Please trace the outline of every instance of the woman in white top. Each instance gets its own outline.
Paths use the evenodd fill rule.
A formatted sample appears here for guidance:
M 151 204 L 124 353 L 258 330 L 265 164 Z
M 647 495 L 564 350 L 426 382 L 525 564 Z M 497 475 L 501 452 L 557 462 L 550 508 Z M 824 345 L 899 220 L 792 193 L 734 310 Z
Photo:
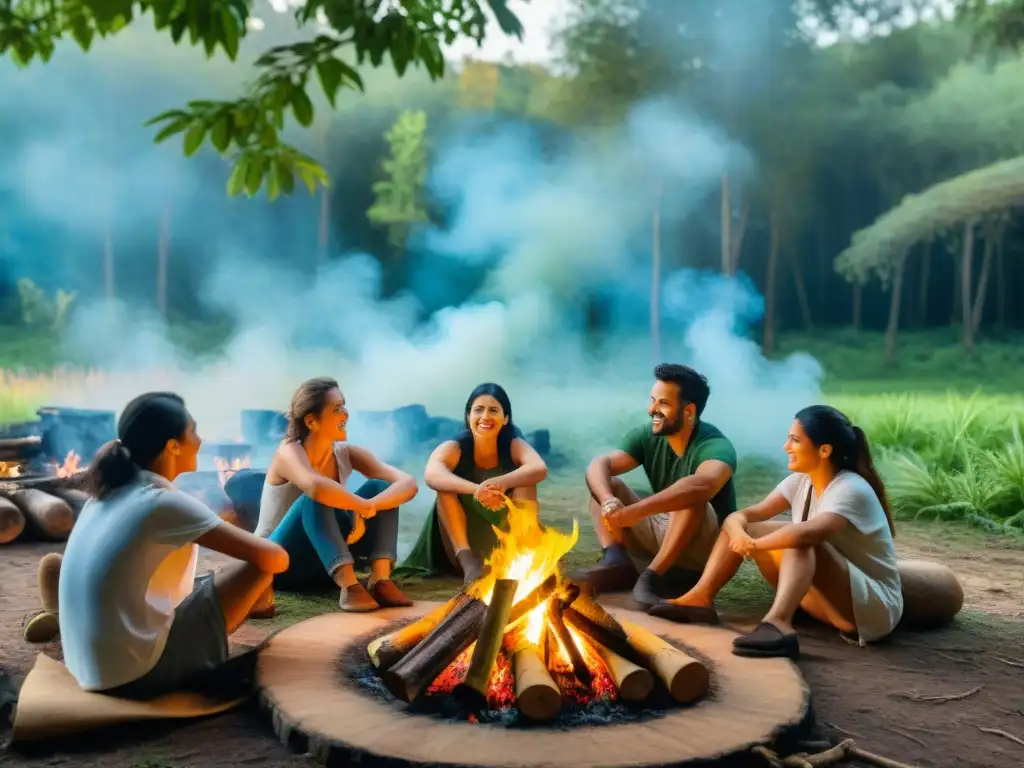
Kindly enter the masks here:
M 753 632 L 734 639 L 734 654 L 749 656 L 799 656 L 799 644 L 791 622 L 798 607 L 863 644 L 884 638 L 896 627 L 902 616 L 904 602 L 893 539 L 895 532 L 883 485 L 875 469 L 864 432 L 831 406 L 815 405 L 797 413 L 784 448 L 789 457 L 790 474 L 763 502 L 729 515 L 698 585 L 684 595 L 650 608 L 651 614 L 681 622 L 717 623 L 718 618 L 713 605 L 715 595 L 730 580 L 745 557 L 753 559 L 767 580 L 777 588 L 772 608 Z M 787 510 L 792 510 L 793 522 L 767 522 Z
M 359 612 L 412 604 L 389 577 L 397 555 L 399 506 L 413 498 L 418 491 L 414 477 L 377 459 L 370 451 L 347 443 L 348 410 L 337 382 L 327 377 L 305 381 L 292 396 L 287 433 L 272 459 L 265 478 L 256 533 L 283 546 L 292 559 L 289 569 L 274 579 L 275 587 L 298 591 L 333 583 L 341 589 L 339 604 L 344 611 Z M 273 615 L 273 589 L 269 589 L 253 611 L 254 619 Z M 370 564 L 370 577 L 365 587 L 356 579 L 355 568 L 357 560 Z M 368 479 L 354 494 L 344 486 L 354 470 Z
M 228 635 L 240 626 L 274 574 L 287 569 L 289 557 L 281 547 L 224 522 L 204 504 L 170 485 L 179 474 L 195 471 L 200 442 L 195 423 L 179 396 L 169 393 L 147 393 L 130 402 L 119 417 L 116 440 L 101 448 L 87 470 L 86 485 L 94 498 L 85 505 L 68 540 L 64 555 L 47 555 L 40 571 L 58 578 L 58 619 L 66 666 L 84 690 L 98 691 L 121 697 L 144 699 L 196 684 L 228 659 Z M 199 544 L 243 561 L 219 572 L 194 579 Z

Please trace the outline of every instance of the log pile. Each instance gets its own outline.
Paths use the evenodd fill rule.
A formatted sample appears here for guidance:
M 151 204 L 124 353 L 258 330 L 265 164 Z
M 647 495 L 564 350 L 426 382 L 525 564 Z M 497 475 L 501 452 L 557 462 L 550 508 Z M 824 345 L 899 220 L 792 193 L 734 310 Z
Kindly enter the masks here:
M 552 722 L 583 691 L 635 703 L 647 701 L 660 689 L 682 705 L 701 699 L 709 687 L 709 673 L 704 664 L 641 627 L 618 621 L 593 599 L 581 594 L 578 586 L 552 576 L 525 596 L 515 601 L 518 583 L 515 579 L 497 579 L 486 602 L 472 585 L 417 621 L 370 642 L 366 648 L 369 661 L 386 687 L 397 699 L 410 704 L 428 695 L 437 681 L 455 674 L 459 679 L 450 692 L 469 713 L 493 709 L 501 669 L 511 669 L 514 705 L 525 718 L 538 722 Z
M 19 475 L 0 477 L 0 545 L 27 538 L 57 541 L 66 540 L 77 516 L 88 497 L 79 487 L 82 479 L 81 473 L 66 477 Z M 0 439 L 0 460 L 8 466 L 24 467 L 42 451 L 39 437 Z

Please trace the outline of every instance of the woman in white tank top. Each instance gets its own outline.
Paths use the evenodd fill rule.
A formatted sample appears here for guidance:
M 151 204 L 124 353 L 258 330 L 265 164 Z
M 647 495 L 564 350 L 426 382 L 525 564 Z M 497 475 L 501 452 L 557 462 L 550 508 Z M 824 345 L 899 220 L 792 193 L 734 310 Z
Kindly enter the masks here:
M 256 534 L 280 544 L 290 555 L 290 567 L 274 579 L 274 587 L 298 591 L 316 588 L 332 581 L 341 589 L 339 604 L 344 611 L 359 612 L 412 604 L 389 577 L 397 555 L 399 506 L 417 495 L 417 483 L 411 475 L 382 462 L 367 450 L 346 444 L 348 415 L 344 398 L 335 379 L 319 378 L 304 382 L 292 397 L 287 434 L 270 463 L 263 490 Z M 261 618 L 274 615 L 273 588 L 265 594 L 251 616 Z M 354 494 L 344 487 L 354 469 L 368 479 Z M 355 563 L 368 563 L 371 575 L 365 586 L 356 579 Z
M 885 638 L 903 617 L 903 595 L 893 539 L 895 531 L 883 485 L 875 469 L 865 434 L 831 406 L 815 405 L 797 412 L 784 448 L 788 455 L 791 474 L 762 502 L 728 516 L 700 581 L 687 594 L 649 609 L 652 614 L 682 622 L 715 623 L 718 618 L 713 605 L 715 595 L 736 572 L 744 557 L 751 558 L 776 589 L 774 604 L 759 626 L 752 632 L 734 639 L 734 654 L 748 656 L 798 656 L 800 647 L 791 621 L 798 607 L 863 644 Z M 767 522 L 780 514 L 792 510 L 793 522 Z

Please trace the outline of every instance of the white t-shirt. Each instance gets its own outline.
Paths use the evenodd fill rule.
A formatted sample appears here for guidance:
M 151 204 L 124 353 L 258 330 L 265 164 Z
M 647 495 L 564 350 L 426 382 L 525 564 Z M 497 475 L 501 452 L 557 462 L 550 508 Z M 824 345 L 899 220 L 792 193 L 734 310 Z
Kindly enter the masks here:
M 833 479 L 819 499 L 815 496 L 809 477 L 801 473 L 790 474 L 777 488 L 790 504 L 794 522 L 802 522 L 807 495 L 812 494 L 807 520 L 823 513 L 833 513 L 844 517 L 849 523 L 840 531 L 829 536 L 827 540 L 848 562 L 855 618 L 862 644 L 883 638 L 893 630 L 902 616 L 903 600 L 897 557 L 892 536 L 885 513 L 874 491 L 864 478 L 855 472 L 841 471 Z
M 196 499 L 174 488 L 165 478 L 143 470 L 133 482 L 102 500 L 90 500 L 84 507 L 67 542 L 59 582 L 59 619 L 65 664 L 84 691 L 107 690 L 141 678 L 153 668 L 163 652 L 176 606 L 192 591 L 198 552 L 195 540 L 222 523 L 220 517 Z

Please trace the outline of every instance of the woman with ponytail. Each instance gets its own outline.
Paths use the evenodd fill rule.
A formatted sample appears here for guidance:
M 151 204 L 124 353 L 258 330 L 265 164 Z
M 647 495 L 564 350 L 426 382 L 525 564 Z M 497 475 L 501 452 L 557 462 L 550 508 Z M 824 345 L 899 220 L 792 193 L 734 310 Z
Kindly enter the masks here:
M 834 407 L 817 405 L 798 411 L 784 447 L 792 472 L 765 500 L 728 516 L 699 584 L 682 596 L 650 608 L 650 613 L 680 622 L 715 623 L 718 619 L 713 603 L 715 595 L 735 574 L 744 557 L 752 559 L 777 592 L 771 610 L 755 630 L 734 640 L 734 654 L 748 656 L 798 656 L 800 647 L 791 621 L 798 607 L 862 644 L 882 639 L 894 629 L 903 613 L 903 599 L 894 542 L 895 529 L 882 482 L 875 469 L 865 433 Z M 792 522 L 767 522 L 787 511 L 792 511 Z
M 427 518 L 412 552 L 401 567 L 404 573 L 429 576 L 442 572 L 459 574 L 468 585 L 482 575 L 484 560 L 499 542 L 493 528 L 504 526 L 507 518 L 506 494 L 517 500 L 537 502 L 537 485 L 546 478 L 547 468 L 543 458 L 520 435 L 512 419 L 512 408 L 508 395 L 499 384 L 483 383 L 471 392 L 465 406 L 463 430 L 453 439 L 441 443 L 430 456 L 425 470 L 424 481 L 437 495 L 436 503 Z
M 288 556 L 282 548 L 223 521 L 198 500 L 174 488 L 171 483 L 179 474 L 196 471 L 200 442 L 195 423 L 180 397 L 171 393 L 146 393 L 127 404 L 117 424 L 117 439 L 102 447 L 91 463 L 84 481 L 93 498 L 84 506 L 62 555 L 48 554 L 40 565 L 40 585 L 47 610 L 25 629 L 32 640 L 45 640 L 45 626 L 59 627 L 66 666 L 84 690 L 103 692 L 125 698 L 147 699 L 194 684 L 228 660 L 228 635 L 240 626 L 275 574 L 288 568 Z M 199 545 L 242 561 L 219 572 L 194 578 Z

